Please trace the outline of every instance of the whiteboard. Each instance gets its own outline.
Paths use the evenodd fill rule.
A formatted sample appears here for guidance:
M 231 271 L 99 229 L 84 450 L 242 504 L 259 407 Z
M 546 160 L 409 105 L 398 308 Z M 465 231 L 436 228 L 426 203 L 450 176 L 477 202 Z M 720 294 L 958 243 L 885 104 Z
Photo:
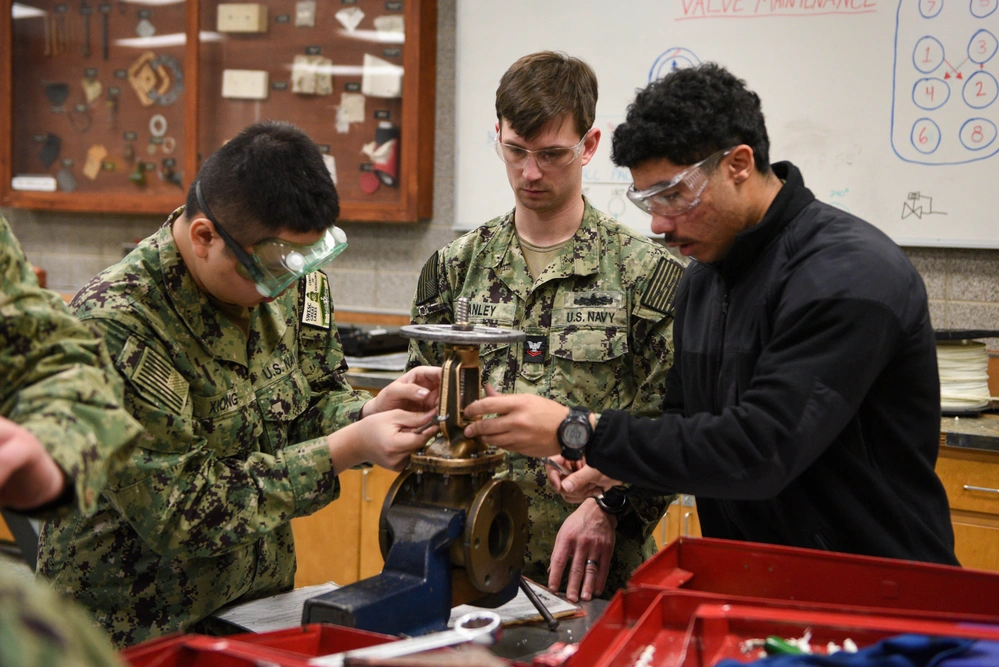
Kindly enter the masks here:
M 999 137 L 999 82 L 999 0 L 617 0 L 613 3 L 582 0 L 505 0 L 501 2 L 457 2 L 456 107 L 456 229 L 470 229 L 514 207 L 504 166 L 493 150 L 496 87 L 504 71 L 520 56 L 544 49 L 561 50 L 587 61 L 597 73 L 600 89 L 596 123 L 603 133 L 597 154 L 584 171 L 584 192 L 596 207 L 648 235 L 650 219 L 622 196 L 631 181 L 629 171 L 615 168 L 610 159 L 611 136 L 637 91 L 672 68 L 712 60 L 726 66 L 760 95 L 771 141 L 771 161 L 790 160 L 802 170 L 806 184 L 820 200 L 851 212 L 876 225 L 901 245 L 999 248 Z

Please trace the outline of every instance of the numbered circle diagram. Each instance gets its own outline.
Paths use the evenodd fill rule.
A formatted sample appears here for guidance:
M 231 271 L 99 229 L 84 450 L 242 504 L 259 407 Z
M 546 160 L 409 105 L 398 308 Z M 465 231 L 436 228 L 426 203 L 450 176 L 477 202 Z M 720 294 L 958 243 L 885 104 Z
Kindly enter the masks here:
M 970 11 L 973 16 L 977 18 L 984 18 L 992 14 L 999 6 L 999 0 L 971 0 L 970 5 Z
M 941 136 L 939 128 L 935 122 L 928 118 L 921 118 L 914 123 L 910 139 L 913 146 L 920 152 L 926 154 L 932 153 L 939 147 Z
M 656 59 L 649 72 L 649 83 L 653 82 L 665 76 L 674 70 L 691 67 L 700 64 L 699 58 L 691 51 L 687 49 L 678 47 L 668 49 L 664 52 Z
M 968 48 L 968 56 L 971 61 L 977 64 L 984 64 L 990 60 L 995 56 L 999 42 L 993 33 L 985 29 L 981 29 L 974 34 L 969 43 Z
M 962 126 L 959 134 L 961 143 L 969 150 L 981 150 L 991 145 L 994 141 L 997 135 L 997 129 L 994 123 L 984 118 L 972 118 L 965 122 Z
M 968 106 L 977 109 L 985 108 L 993 103 L 999 95 L 999 84 L 991 74 L 985 71 L 977 71 L 968 78 L 965 84 L 962 92 L 964 100 Z
M 916 69 L 924 74 L 932 72 L 938 68 L 944 61 L 945 52 L 943 46 L 936 38 L 929 36 L 924 36 L 917 42 L 913 52 L 913 64 Z
M 939 14 L 943 7 L 943 0 L 919 0 L 919 10 L 921 15 L 925 18 L 934 18 Z
M 923 78 L 916 81 L 913 91 L 912 98 L 915 105 L 926 110 L 935 110 L 942 106 L 948 101 L 950 94 L 950 87 L 944 80 L 937 78 Z

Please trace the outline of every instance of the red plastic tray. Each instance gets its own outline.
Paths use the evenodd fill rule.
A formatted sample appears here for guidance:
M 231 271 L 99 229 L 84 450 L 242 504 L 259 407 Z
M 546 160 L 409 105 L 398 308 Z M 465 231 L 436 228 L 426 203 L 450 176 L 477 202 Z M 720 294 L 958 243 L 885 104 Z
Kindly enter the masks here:
M 999 627 L 967 623 L 959 615 L 945 614 L 946 620 L 935 619 L 927 612 L 903 610 L 886 610 L 876 617 L 844 606 L 829 607 L 815 603 L 757 599 L 681 590 L 664 590 L 649 602 L 650 589 L 618 592 L 594 627 L 584 638 L 575 654 L 565 663 L 565 667 L 589 666 L 610 667 L 635 665 L 649 645 L 655 649 L 650 664 L 672 667 L 706 667 L 726 657 L 748 662 L 760 656 L 760 652 L 742 653 L 741 642 L 776 635 L 784 638 L 801 637 L 807 628 L 812 631 L 812 645 L 824 647 L 829 640 L 841 644 L 847 636 L 861 648 L 890 636 L 905 633 L 999 639 Z M 643 613 L 640 608 L 648 602 Z
M 612 655 L 628 637 L 630 632 L 660 596 L 660 592 L 650 589 L 629 590 L 620 590 L 615 594 L 593 626 L 589 628 L 582 639 L 576 653 L 563 665 L 595 665 L 601 656 Z
M 999 622 L 999 574 L 956 567 L 754 543 L 704 538 L 680 538 L 670 544 L 634 572 L 628 587 L 663 589 L 675 588 L 766 599 L 806 601 L 878 609 L 903 609 L 958 613 L 964 616 L 977 615 L 982 622 Z
M 250 633 L 221 637 L 211 637 L 193 634 L 169 636 L 149 641 L 124 650 L 120 655 L 131 667 L 198 667 L 210 665 L 225 667 L 259 667 L 262 663 L 279 667 L 305 667 L 310 658 L 395 641 L 396 637 L 333 625 L 311 624 L 305 626 L 258 634 Z
M 319 656 L 362 648 L 399 640 L 398 637 L 352 628 L 327 624 L 310 624 L 308 625 L 263 633 L 247 633 L 228 636 L 226 639 L 247 644 L 260 645 L 276 649 L 281 649 L 308 656 Z
M 389 642 L 398 641 L 396 637 L 333 625 L 313 624 L 271 632 L 256 634 L 250 633 L 220 637 L 212 637 L 193 634 L 168 636 L 148 641 L 123 651 L 119 654 L 127 664 L 134 667 L 308 667 L 312 658 Z M 528 667 L 526 663 L 496 658 L 512 667 Z M 446 647 L 439 651 L 451 651 Z
M 718 605 L 704 605 L 698 608 L 691 625 L 682 667 L 711 667 L 723 659 L 730 658 L 748 663 L 766 654 L 759 650 L 744 652 L 743 647 L 746 640 L 761 639 L 772 635 L 784 638 L 801 637 L 807 632 L 811 633 L 810 642 L 814 653 L 826 653 L 825 647 L 830 641 L 840 646 L 846 638 L 853 640 L 860 649 L 899 634 L 916 634 L 934 637 L 948 637 L 999 640 L 999 627 L 914 619 L 892 616 L 871 616 L 833 612 L 769 609 L 758 606 Z

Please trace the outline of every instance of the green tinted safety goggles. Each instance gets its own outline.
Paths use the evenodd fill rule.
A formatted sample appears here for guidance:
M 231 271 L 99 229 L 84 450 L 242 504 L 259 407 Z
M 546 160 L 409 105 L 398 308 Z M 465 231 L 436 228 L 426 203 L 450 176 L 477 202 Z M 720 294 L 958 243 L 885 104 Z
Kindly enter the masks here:
M 195 186 L 198 203 L 206 218 L 212 222 L 225 243 L 235 254 L 238 260 L 237 271 L 243 277 L 253 281 L 261 295 L 268 298 L 275 298 L 301 277 L 318 269 L 339 255 L 347 246 L 345 231 L 334 225 L 330 226 L 319 240 L 310 244 L 299 244 L 276 238 L 262 240 L 252 246 L 252 253 L 248 253 L 232 238 L 212 215 L 203 198 L 199 181 Z

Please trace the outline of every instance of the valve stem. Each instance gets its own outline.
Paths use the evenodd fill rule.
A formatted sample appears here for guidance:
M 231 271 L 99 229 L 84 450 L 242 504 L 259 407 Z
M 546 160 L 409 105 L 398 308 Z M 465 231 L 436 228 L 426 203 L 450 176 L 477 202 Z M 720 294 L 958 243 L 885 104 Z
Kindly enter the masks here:
M 452 326 L 454 330 L 471 331 L 475 327 L 469 323 L 469 301 L 467 297 L 459 297 L 457 301 L 455 312 L 455 322 Z

